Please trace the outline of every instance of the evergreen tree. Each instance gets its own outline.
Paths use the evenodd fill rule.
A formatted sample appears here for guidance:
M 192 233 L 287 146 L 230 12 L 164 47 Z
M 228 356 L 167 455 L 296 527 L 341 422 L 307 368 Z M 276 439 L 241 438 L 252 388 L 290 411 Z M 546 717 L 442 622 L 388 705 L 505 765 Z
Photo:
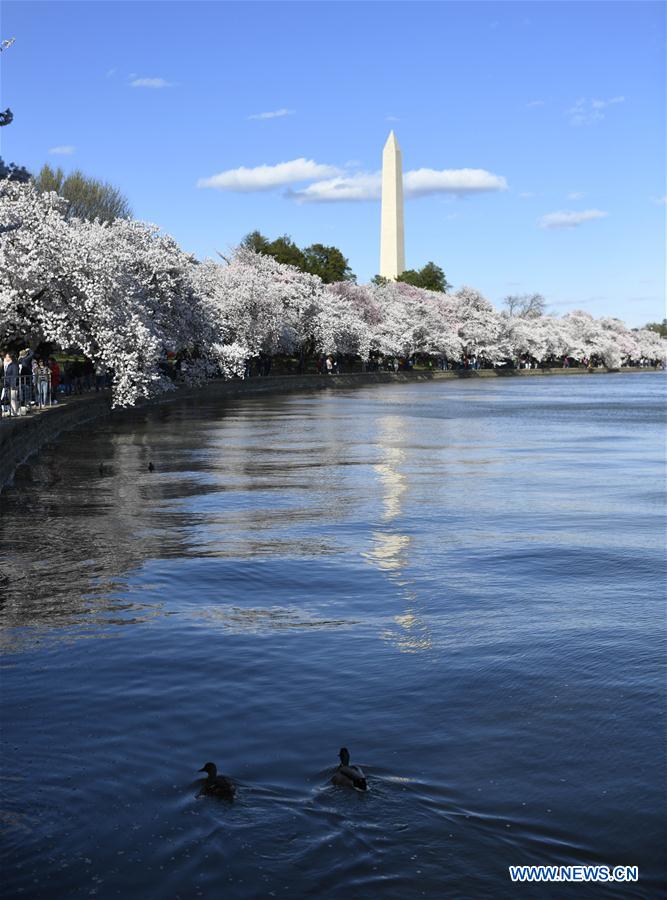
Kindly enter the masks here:
M 303 272 L 316 275 L 326 284 L 342 281 L 356 281 L 355 277 L 349 266 L 348 261 L 337 247 L 316 243 L 302 250 L 286 234 L 270 242 L 258 229 L 246 235 L 241 245 L 258 253 L 270 256 L 282 264 L 291 265 Z
M 25 167 L 12 163 L 7 166 L 0 156 L 0 180 L 6 180 L 24 183 L 26 183 L 31 180 L 32 175 Z
M 414 286 L 433 291 L 441 292 L 445 293 L 451 286 L 447 281 L 444 271 L 433 262 L 429 262 L 419 270 L 406 270 L 398 276 L 397 281 L 410 284 Z

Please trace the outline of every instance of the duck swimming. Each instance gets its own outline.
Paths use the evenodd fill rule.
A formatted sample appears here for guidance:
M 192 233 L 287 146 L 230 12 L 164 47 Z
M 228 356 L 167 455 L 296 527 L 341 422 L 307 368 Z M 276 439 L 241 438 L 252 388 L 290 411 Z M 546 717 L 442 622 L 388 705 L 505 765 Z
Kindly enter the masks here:
M 366 791 L 368 786 L 365 776 L 361 768 L 355 765 L 350 765 L 350 755 L 347 748 L 341 748 L 339 754 L 340 764 L 332 776 L 331 781 L 334 785 L 352 788 L 361 791 Z
M 202 786 L 201 793 L 230 800 L 234 798 L 236 788 L 232 780 L 227 776 L 217 774 L 217 768 L 215 764 L 211 762 L 207 762 L 199 771 L 208 773 L 208 777 Z

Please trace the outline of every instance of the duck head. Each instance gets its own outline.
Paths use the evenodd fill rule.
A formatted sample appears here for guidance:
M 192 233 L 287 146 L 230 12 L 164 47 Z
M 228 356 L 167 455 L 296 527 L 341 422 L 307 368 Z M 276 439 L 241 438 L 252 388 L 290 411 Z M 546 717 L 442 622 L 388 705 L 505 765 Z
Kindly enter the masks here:
M 339 758 L 343 766 L 348 766 L 350 761 L 350 756 L 349 752 L 347 748 L 344 747 L 339 750 Z
M 199 771 L 202 772 L 206 772 L 211 779 L 216 777 L 217 773 L 217 768 L 215 764 L 211 762 L 207 762 Z

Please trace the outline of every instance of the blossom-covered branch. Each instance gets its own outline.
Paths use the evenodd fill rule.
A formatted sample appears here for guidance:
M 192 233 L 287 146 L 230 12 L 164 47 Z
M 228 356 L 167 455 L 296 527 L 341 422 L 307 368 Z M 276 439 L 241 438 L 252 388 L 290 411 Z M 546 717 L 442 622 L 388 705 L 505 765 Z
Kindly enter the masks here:
M 188 354 L 187 380 L 194 381 L 212 375 L 243 376 L 246 361 L 259 355 L 289 354 L 303 359 L 316 354 L 337 354 L 367 359 L 373 354 L 392 357 L 418 354 L 455 361 L 472 357 L 486 366 L 500 365 L 519 357 L 538 363 L 570 357 L 578 360 L 598 356 L 610 369 L 636 360 L 665 361 L 667 342 L 652 330 L 629 330 L 619 319 L 596 319 L 581 311 L 563 317 L 501 314 L 477 291 L 467 286 L 450 295 L 400 283 L 361 285 L 345 282 L 330 284 L 242 245 L 226 265 L 210 260 L 202 262 L 181 250 L 172 238 L 161 234 L 157 226 L 126 219 L 105 222 L 66 218 L 67 203 L 53 192 L 39 194 L 31 184 L 0 181 L 0 343 L 46 341 L 62 347 L 79 347 L 88 357 L 113 371 L 113 405 L 128 405 L 174 387 L 162 364 L 168 352 Z

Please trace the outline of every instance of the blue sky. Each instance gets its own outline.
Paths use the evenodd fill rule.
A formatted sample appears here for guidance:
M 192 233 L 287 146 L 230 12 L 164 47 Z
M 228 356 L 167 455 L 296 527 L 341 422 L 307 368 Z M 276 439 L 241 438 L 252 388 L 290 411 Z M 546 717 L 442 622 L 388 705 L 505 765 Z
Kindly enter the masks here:
M 0 131 L 2 157 L 37 171 L 45 161 L 109 180 L 126 193 L 137 217 L 157 223 L 200 258 L 227 249 L 256 227 L 271 237 L 286 233 L 301 245 L 319 242 L 340 246 L 361 282 L 370 279 L 379 269 L 379 202 L 374 197 L 383 144 L 393 128 L 403 151 L 404 171 L 431 170 L 420 175 L 422 194 L 406 199 L 406 264 L 412 268 L 434 259 L 455 286 L 472 284 L 498 306 L 508 293 L 542 292 L 556 314 L 582 307 L 596 315 L 617 315 L 634 326 L 665 316 L 665 6 L 650 2 L 242 2 L 2 2 L 0 36 L 16 41 L 2 56 L 0 108 L 12 107 L 15 122 Z M 218 174 L 221 188 L 201 185 Z M 331 201 L 340 192 L 351 199 Z

